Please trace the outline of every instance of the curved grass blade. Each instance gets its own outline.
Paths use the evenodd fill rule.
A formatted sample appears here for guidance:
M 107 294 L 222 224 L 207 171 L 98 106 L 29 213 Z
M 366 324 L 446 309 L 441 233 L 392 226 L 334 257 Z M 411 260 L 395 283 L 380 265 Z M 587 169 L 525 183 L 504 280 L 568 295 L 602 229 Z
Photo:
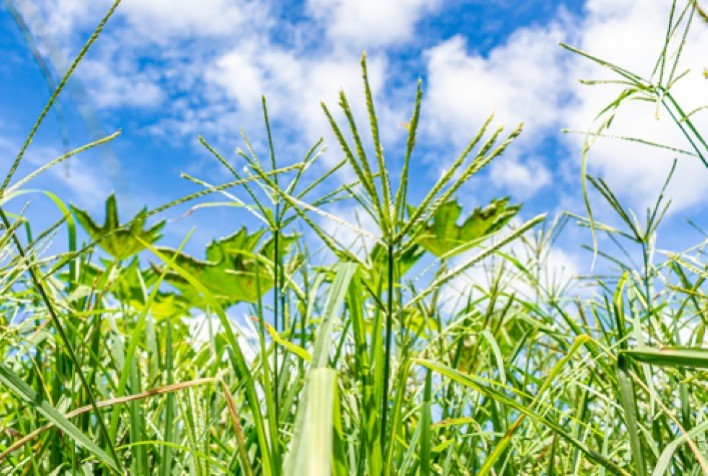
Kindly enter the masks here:
M 55 426 L 71 437 L 78 444 L 84 447 L 96 456 L 110 468 L 117 473 L 122 473 L 116 461 L 95 444 L 89 437 L 73 424 L 62 414 L 49 404 L 42 396 L 38 394 L 18 376 L 10 369 L 3 364 L 0 364 L 0 381 L 25 402 L 45 417 Z M 90 406 L 90 408 L 99 408 L 96 406 Z

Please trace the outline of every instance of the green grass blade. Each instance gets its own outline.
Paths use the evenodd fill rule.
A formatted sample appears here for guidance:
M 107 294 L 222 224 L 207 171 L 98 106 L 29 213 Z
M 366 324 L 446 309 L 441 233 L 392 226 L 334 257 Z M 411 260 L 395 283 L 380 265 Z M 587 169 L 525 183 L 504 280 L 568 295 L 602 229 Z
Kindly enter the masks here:
M 509 235 L 468 260 L 464 263 L 450 270 L 438 277 L 424 290 L 419 293 L 405 304 L 404 308 L 408 308 L 421 301 L 436 290 L 441 286 L 462 273 L 489 256 L 493 254 L 499 249 L 517 239 L 527 231 L 546 219 L 544 214 L 535 217 L 523 224 L 512 232 Z
M 431 456 L 430 447 L 432 435 L 431 434 L 431 417 L 432 395 L 432 369 L 427 369 L 426 374 L 424 392 L 424 398 L 420 423 L 421 427 L 420 458 L 420 476 L 430 476 L 431 472 L 430 462 Z
M 617 369 L 617 377 L 619 384 L 619 390 L 620 402 L 622 406 L 632 453 L 632 457 L 635 467 L 634 469 L 637 476 L 646 476 L 646 467 L 640 435 L 637 412 L 636 398 L 634 386 L 629 371 L 629 361 L 620 354 L 618 358 Z
M 683 367 L 692 368 L 708 368 L 708 349 L 702 348 L 664 348 L 656 350 L 647 349 L 635 350 L 624 350 L 620 352 L 620 355 L 645 363 L 653 365 L 677 368 Z
M 546 426 L 572 445 L 576 447 L 590 459 L 600 464 L 614 473 L 624 476 L 630 476 L 630 474 L 615 463 L 589 446 L 577 440 L 571 435 L 559 424 L 534 411 L 527 406 L 514 401 L 503 393 L 480 381 L 474 376 L 463 373 L 444 365 L 428 360 L 414 358 L 413 362 L 430 369 L 462 385 L 473 389 L 497 402 L 516 410 L 537 422 Z
M 171 263 L 170 259 L 152 245 L 138 238 L 145 246 L 151 252 L 169 268 L 178 274 L 197 290 L 201 293 L 210 308 L 217 316 L 225 332 L 225 336 L 229 346 L 229 356 L 235 372 L 244 384 L 247 402 L 250 408 L 259 448 L 259 452 L 262 468 L 262 474 L 269 476 L 277 474 L 270 453 L 260 403 L 253 376 L 239 345 L 230 320 L 213 295 L 193 276 L 175 263 Z
M 300 408 L 304 410 L 302 418 L 298 421 L 293 429 L 294 436 L 290 450 L 284 464 L 284 476 L 291 476 L 309 475 L 314 476 L 330 476 L 333 445 L 333 410 L 336 380 L 336 373 L 333 369 L 325 368 L 315 368 L 308 374 L 308 381 L 303 398 L 300 402 Z
M 99 458 L 103 462 L 115 472 L 122 473 L 114 459 L 97 446 L 89 437 L 70 422 L 58 411 L 47 402 L 42 396 L 38 394 L 31 388 L 16 374 L 11 369 L 0 363 L 0 381 L 25 402 L 45 417 L 58 428 L 68 435 L 78 444 L 84 447 Z
M 334 328 L 334 324 L 347 294 L 349 285 L 357 269 L 358 265 L 354 263 L 340 263 L 335 269 L 336 276 L 328 292 L 328 297 L 321 323 L 318 329 L 318 334 L 312 354 L 311 364 L 313 369 L 322 368 L 327 366 L 329 358 L 329 352 L 331 344 L 331 338 Z
M 334 325 L 348 292 L 349 285 L 356 272 L 357 265 L 352 263 L 340 263 L 335 269 L 336 276 L 328 292 L 328 297 L 312 354 L 311 367 L 306 377 L 305 390 L 299 402 L 291 444 L 284 462 L 285 476 L 305 474 L 330 475 L 333 435 L 333 418 L 336 372 L 328 367 Z
M 669 473 L 668 470 L 676 450 L 690 438 L 695 438 L 705 434 L 708 430 L 708 421 L 706 421 L 693 428 L 685 434 L 678 437 L 666 446 L 659 457 L 652 473 L 652 476 L 662 476 Z

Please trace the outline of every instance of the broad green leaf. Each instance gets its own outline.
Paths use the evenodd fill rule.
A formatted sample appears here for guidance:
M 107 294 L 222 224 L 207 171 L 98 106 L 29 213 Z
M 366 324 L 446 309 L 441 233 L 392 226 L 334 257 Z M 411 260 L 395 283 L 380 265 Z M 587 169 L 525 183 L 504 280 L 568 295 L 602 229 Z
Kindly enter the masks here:
M 265 229 L 249 234 L 245 227 L 225 238 L 213 241 L 206 249 L 206 260 L 202 261 L 188 255 L 179 253 L 176 259 L 176 264 L 202 283 L 224 308 L 240 302 L 257 302 L 260 293 L 264 294 L 274 286 L 272 271 L 275 247 L 273 239 L 268 239 L 258 248 L 258 244 L 266 232 Z M 170 271 L 166 277 L 167 281 L 181 291 L 184 296 L 189 302 L 198 303 L 203 302 L 198 293 L 188 282 L 176 273 Z M 287 255 L 291 246 L 297 239 L 297 235 L 280 235 L 279 244 L 281 257 Z M 165 248 L 158 248 L 169 255 L 175 251 Z M 296 266 L 296 262 L 292 261 L 289 266 Z M 259 267 L 257 275 L 255 267 Z
M 432 217 L 432 222 L 426 225 L 424 230 L 418 237 L 416 241 L 428 251 L 439 257 L 451 257 L 479 244 L 480 240 L 498 231 L 514 217 L 520 209 L 522 205 L 508 205 L 509 198 L 493 199 L 485 208 L 478 207 L 467 217 L 461 225 L 457 224 L 463 208 L 455 200 L 447 202 L 441 206 Z
M 217 316 L 224 330 L 224 334 L 229 347 L 229 359 L 234 369 L 243 381 L 248 404 L 253 414 L 253 422 L 259 447 L 263 449 L 259 452 L 262 463 L 263 475 L 270 476 L 274 474 L 272 468 L 273 463 L 271 454 L 267 449 L 268 445 L 263 418 L 260 412 L 260 405 L 251 371 L 242 352 L 228 317 L 219 303 L 204 285 L 176 263 L 176 259 L 169 258 L 149 243 L 143 242 L 148 250 L 155 254 L 169 269 L 174 271 L 188 283 L 201 293 L 207 305 Z
M 76 289 L 67 299 L 72 301 L 86 296 L 86 292 L 94 292 L 99 279 L 105 279 L 110 286 L 102 287 L 103 292 L 110 292 L 121 302 L 128 305 L 137 311 L 142 311 L 147 298 L 143 285 L 149 290 L 157 280 L 159 275 L 153 268 L 139 269 L 139 260 L 135 258 L 120 268 L 115 267 L 111 268 L 109 262 L 102 260 L 106 268 L 102 268 L 94 263 L 81 263 L 77 281 L 71 280 L 69 273 L 60 273 L 60 278 L 75 285 Z M 184 316 L 189 314 L 190 303 L 184 296 L 169 292 L 159 291 L 151 304 L 150 313 L 158 319 L 180 316 Z M 111 276 L 103 276 L 110 271 Z
M 162 237 L 161 232 L 165 224 L 164 220 L 147 229 L 143 229 L 147 216 L 147 208 L 142 209 L 134 218 L 129 221 L 130 225 L 128 228 L 122 228 L 119 221 L 115 194 L 111 194 L 106 200 L 104 225 L 100 226 L 92 219 L 88 212 L 71 206 L 72 211 L 81 225 L 93 240 L 98 242 L 100 247 L 117 260 L 125 259 L 135 255 L 145 248 L 136 237 L 152 244 Z

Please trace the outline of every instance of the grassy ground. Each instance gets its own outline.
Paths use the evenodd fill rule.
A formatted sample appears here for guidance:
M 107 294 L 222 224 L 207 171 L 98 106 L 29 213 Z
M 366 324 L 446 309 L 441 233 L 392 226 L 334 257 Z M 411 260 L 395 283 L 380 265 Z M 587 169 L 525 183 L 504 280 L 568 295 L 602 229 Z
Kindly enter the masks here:
M 386 165 L 363 58 L 362 62 L 369 123 L 356 125 L 345 95 L 341 95 L 342 124 L 325 105 L 324 109 L 346 160 L 316 178 L 307 169 L 320 156 L 318 143 L 300 163 L 280 169 L 271 142 L 262 162 L 247 141 L 241 154 L 249 172 L 239 172 L 203 139 L 203 144 L 233 175 L 233 181 L 215 187 L 202 183 L 205 190 L 119 223 L 115 197 L 108 197 L 104 224 L 49 194 L 61 217 L 53 227 L 37 233 L 22 216 L 8 213 L 4 206 L 23 192 L 26 181 L 14 179 L 14 171 L 65 81 L 60 82 L 1 187 L 0 286 L 3 294 L 0 338 L 0 474 L 243 474 L 248 475 L 511 474 L 708 474 L 706 351 L 705 242 L 682 252 L 660 254 L 653 248 L 665 206 L 662 194 L 642 222 L 629 213 L 601 179 L 585 174 L 588 151 L 622 101 L 637 96 L 652 98 L 672 113 L 687 140 L 688 160 L 705 160 L 706 142 L 670 94 L 675 59 L 664 50 L 658 62 L 659 80 L 648 80 L 606 63 L 627 85 L 627 93 L 603 111 L 583 153 L 583 184 L 596 190 L 617 214 L 618 227 L 597 223 L 587 200 L 587 217 L 576 217 L 566 226 L 588 226 L 603 248 L 595 250 L 607 273 L 592 277 L 593 290 L 576 297 L 571 287 L 547 278 L 546 259 L 568 217 L 551 226 L 542 215 L 511 227 L 520 207 L 501 198 L 475 210 L 462 210 L 454 199 L 459 188 L 509 147 L 521 129 L 503 131 L 488 121 L 418 205 L 407 200 L 409 164 L 414 147 L 422 94 L 420 88 L 412 106 L 406 155 L 401 171 Z M 266 226 L 258 230 L 241 230 L 206 247 L 205 258 L 158 246 L 164 222 L 148 225 L 147 221 L 176 205 L 237 187 L 249 203 L 243 212 L 257 215 Z M 376 232 L 361 230 L 326 212 L 328 203 L 350 199 L 376 222 Z M 319 225 L 325 218 L 365 236 L 368 248 L 342 245 Z M 696 6 L 690 2 L 670 19 L 667 44 L 681 37 Z M 471 289 L 460 290 L 459 278 L 484 265 L 485 277 Z M 357 181 L 331 189 L 335 170 L 348 166 Z M 69 238 L 65 252 L 48 256 L 42 251 L 56 235 Z M 328 259 L 317 258 L 303 231 L 316 234 Z M 237 304 L 252 320 L 237 325 L 226 313 Z M 197 313 L 204 328 L 197 339 L 189 324 Z M 101 30 L 100 26 L 76 60 L 77 65 Z M 90 243 L 79 244 L 77 228 L 85 230 Z M 270 131 L 264 99 L 265 128 Z

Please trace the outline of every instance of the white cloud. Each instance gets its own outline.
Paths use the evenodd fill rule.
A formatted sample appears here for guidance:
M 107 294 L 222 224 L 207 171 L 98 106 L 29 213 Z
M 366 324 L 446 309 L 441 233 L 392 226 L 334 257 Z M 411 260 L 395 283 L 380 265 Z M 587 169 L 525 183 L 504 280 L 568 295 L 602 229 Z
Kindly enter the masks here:
M 430 119 L 430 134 L 441 140 L 451 140 L 460 145 L 473 136 L 476 130 L 491 113 L 495 113 L 495 124 L 503 123 L 510 127 L 520 122 L 525 122 L 525 138 L 533 138 L 559 127 L 558 113 L 566 86 L 563 69 L 560 65 L 561 52 L 555 45 L 564 35 L 558 24 L 547 28 L 519 29 L 503 44 L 495 48 L 486 56 L 468 52 L 465 38 L 458 35 L 426 51 L 428 82 L 426 97 L 426 113 Z
M 490 178 L 493 184 L 498 187 L 506 190 L 516 198 L 523 200 L 533 196 L 538 191 L 551 183 L 551 174 L 546 166 L 538 160 L 530 160 L 522 162 L 517 158 L 506 157 L 498 160 L 493 163 L 490 169 Z
M 437 0 L 389 0 L 385 1 L 371 0 L 307 0 L 307 10 L 320 24 L 324 25 L 328 40 L 337 46 L 358 52 L 362 49 L 386 46 L 402 43 L 411 39 L 415 33 L 415 25 L 425 14 L 433 11 L 441 3 Z
M 393 104 L 401 91 L 389 79 L 397 64 L 388 47 L 422 43 L 415 35 L 417 25 L 445 4 L 437 0 L 395 0 L 384 2 L 369 0 L 307 0 L 304 20 L 295 22 L 272 15 L 277 3 L 240 0 L 175 0 L 125 0 L 79 72 L 100 107 L 138 107 L 161 112 L 157 123 L 147 129 L 166 135 L 203 133 L 232 138 L 236 129 L 260 130 L 260 94 L 268 96 L 270 112 L 288 142 L 310 143 L 329 130 L 319 105 L 322 100 L 336 110 L 338 90 L 346 89 L 355 108 L 363 103 L 358 58 L 362 48 L 374 48 L 368 64 L 385 138 L 398 137 L 394 126 L 407 119 L 408 111 L 400 113 Z M 428 46 L 422 55 L 427 71 L 421 136 L 435 145 L 464 144 L 492 111 L 497 114 L 495 124 L 525 123 L 525 131 L 513 148 L 519 158 L 500 158 L 490 170 L 494 185 L 511 188 L 529 199 L 552 180 L 565 183 L 568 168 L 577 176 L 580 137 L 572 136 L 564 141 L 569 153 L 561 173 L 545 165 L 534 151 L 563 127 L 584 129 L 615 93 L 610 88 L 578 86 L 578 77 L 603 78 L 612 77 L 555 45 L 561 39 L 648 76 L 661 44 L 669 2 L 639 2 L 628 0 L 587 0 L 582 17 L 573 17 L 562 11 L 549 24 L 517 29 L 488 53 L 480 54 L 462 34 Z M 598 143 L 590 157 L 590 172 L 603 175 L 633 207 L 644 206 L 658 189 L 673 157 L 639 145 L 606 140 Z M 49 0 L 40 4 L 42 15 L 26 10 L 36 29 L 44 17 L 47 31 L 76 49 L 78 37 L 98 22 L 110 1 Z M 611 133 L 633 135 L 684 147 L 686 142 L 664 112 L 660 121 L 654 120 L 652 105 L 634 104 L 621 110 Z M 684 52 L 684 64 L 694 70 L 676 86 L 676 96 L 687 111 L 708 101 L 702 70 L 706 65 L 703 45 L 708 44 L 708 29 L 695 27 Z M 708 177 L 695 157 L 682 157 L 669 195 L 674 199 L 674 212 L 708 199 Z M 708 112 L 694 115 L 699 130 L 707 130 Z M 289 40 L 276 40 L 275 28 Z M 338 149 L 331 136 L 326 138 L 334 151 Z
M 29 24 L 34 35 L 52 35 L 58 38 L 66 38 L 71 35 L 75 35 L 79 28 L 90 26 L 95 27 L 100 19 L 106 13 L 112 2 L 101 0 L 88 2 L 81 0 L 55 0 L 41 3 L 25 1 L 17 3 L 18 9 Z
M 204 76 L 207 84 L 215 86 L 230 99 L 235 100 L 240 117 L 258 117 L 261 105 L 261 93 L 266 95 L 271 116 L 285 118 L 291 128 L 304 133 L 307 143 L 312 141 L 327 131 L 328 126 L 320 105 L 322 101 L 334 112 L 337 108 L 339 90 L 345 91 L 353 108 L 359 110 L 363 100 L 361 73 L 357 56 L 330 56 L 314 58 L 300 55 L 295 52 L 253 42 L 246 45 L 240 45 L 221 56 L 207 69 Z M 368 66 L 372 92 L 376 96 L 382 92 L 385 79 L 385 61 L 380 56 L 368 59 Z
M 697 157 L 685 156 L 619 140 L 600 139 L 592 149 L 589 158 L 590 172 L 602 176 L 634 207 L 643 208 L 654 200 L 670 168 L 674 156 L 680 160 L 668 193 L 673 200 L 672 210 L 676 212 L 686 207 L 698 204 L 708 199 L 708 175 Z M 589 14 L 585 22 L 579 46 L 586 51 L 648 78 L 662 48 L 670 2 L 646 2 L 591 0 L 586 4 Z M 656 109 L 656 104 L 634 102 L 623 104 L 608 134 L 636 137 L 685 149 L 690 146 L 664 109 Z M 690 73 L 671 90 L 686 112 L 708 103 L 708 83 L 702 76 L 702 68 L 708 65 L 704 48 L 708 41 L 708 31 L 695 23 L 684 49 L 678 72 L 691 68 Z M 595 115 L 619 94 L 620 89 L 611 87 L 585 87 L 573 82 L 573 94 L 579 99 L 574 108 L 567 109 L 564 121 L 573 128 L 584 129 L 590 125 Z M 618 79 L 611 72 L 580 58 L 573 58 L 574 77 L 590 79 Z M 699 131 L 708 131 L 708 114 L 699 113 L 692 117 Z M 582 138 L 574 138 L 574 147 L 579 147 Z M 674 55 L 677 42 L 668 53 Z
M 269 13 L 277 6 L 271 2 L 212 0 L 197 2 L 190 0 L 124 0 L 99 41 L 79 68 L 78 77 L 85 83 L 90 96 L 102 108 L 136 107 L 160 112 L 160 118 L 148 130 L 168 137 L 176 132 L 191 135 L 201 133 L 233 138 L 238 128 L 248 129 L 260 115 L 260 95 L 266 94 L 273 120 L 281 119 L 289 139 L 295 138 L 309 144 L 330 130 L 320 106 L 321 100 L 336 112 L 340 88 L 346 90 L 358 119 L 362 117 L 363 98 L 359 62 L 361 49 L 371 42 L 383 46 L 412 39 L 416 20 L 439 4 L 438 0 L 403 0 L 383 3 L 342 1 L 325 5 L 312 2 L 306 7 L 310 16 L 301 24 L 292 24 Z M 46 44 L 61 40 L 60 52 L 68 58 L 64 48 L 75 51 L 85 35 L 96 24 L 111 2 L 99 0 L 90 7 L 80 0 L 40 3 L 41 10 L 32 12 L 33 28 Z M 387 60 L 385 54 L 373 53 L 368 60 L 371 83 L 380 115 L 384 120 L 392 109 L 381 99 L 386 77 Z M 382 134 L 390 137 L 401 118 L 396 121 L 383 121 Z M 292 31 L 292 41 L 284 42 L 274 39 L 276 31 Z M 320 37 L 324 28 L 332 35 L 325 42 Z M 64 70 L 69 62 L 62 60 L 55 65 Z M 184 107 L 184 97 L 194 98 Z
M 123 0 L 113 15 L 124 20 L 132 34 L 122 37 L 125 42 L 131 43 L 135 41 L 165 43 L 177 38 L 210 37 L 227 36 L 244 29 L 245 25 L 258 21 L 262 27 L 268 20 L 267 13 L 268 3 L 239 0 L 201 0 L 197 2 L 193 0 Z M 38 4 L 23 1 L 20 6 L 24 14 L 32 14 L 33 21 L 38 22 L 42 20 L 34 15 L 37 7 L 41 8 L 50 31 L 58 38 L 65 37 L 86 29 L 95 27 L 114 2 L 109 0 L 98 0 L 89 2 L 82 0 L 51 0 Z M 115 17 L 111 22 L 110 29 L 116 21 Z
M 150 72 L 138 71 L 133 70 L 133 64 L 121 69 L 120 63 L 86 59 L 81 64 L 78 71 L 84 83 L 92 92 L 92 96 L 98 108 L 127 107 L 157 107 L 165 100 L 165 95 L 159 84 L 159 80 L 154 71 Z
M 255 13 L 252 2 L 248 2 L 228 0 L 201 0 L 197 2 L 193 0 L 124 0 L 118 10 L 135 29 L 157 41 L 164 41 L 164 37 L 219 36 L 233 34 Z
M 627 0 L 588 0 L 584 17 L 574 19 L 561 12 L 557 20 L 549 25 L 518 29 L 503 43 L 484 56 L 469 51 L 464 37 L 456 36 L 426 51 L 428 78 L 426 106 L 430 122 L 428 135 L 441 144 L 451 140 L 459 146 L 469 139 L 489 114 L 495 111 L 497 121 L 509 125 L 517 121 L 525 122 L 524 132 L 518 142 L 511 146 L 523 156 L 549 137 L 560 137 L 558 131 L 563 127 L 584 130 L 590 126 L 595 115 L 619 94 L 619 89 L 600 86 L 589 88 L 579 84 L 578 79 L 618 79 L 613 73 L 555 46 L 558 40 L 566 41 L 592 54 L 648 77 L 661 50 L 670 2 L 638 2 Z M 618 140 L 600 139 L 590 153 L 590 173 L 602 175 L 633 208 L 643 208 L 655 199 L 676 154 Z M 636 137 L 682 148 L 690 147 L 665 110 L 660 111 L 660 120 L 655 119 L 655 104 L 635 102 L 622 107 L 609 133 Z M 706 64 L 705 47 L 708 42 L 708 30 L 695 25 L 684 49 L 679 73 L 690 67 L 692 71 L 675 86 L 674 94 L 686 112 L 708 104 L 708 84 L 701 74 Z M 673 213 L 708 199 L 708 176 L 698 158 L 681 156 L 668 196 L 673 199 Z M 528 160 L 511 160 L 501 157 L 492 170 L 492 179 L 497 185 L 516 186 L 529 197 L 549 181 L 550 176 L 543 172 L 534 177 L 529 168 L 520 165 Z M 568 160 L 577 174 L 582 137 L 576 135 L 562 140 L 569 148 Z M 698 131 L 708 130 L 708 115 L 704 111 L 693 116 Z

